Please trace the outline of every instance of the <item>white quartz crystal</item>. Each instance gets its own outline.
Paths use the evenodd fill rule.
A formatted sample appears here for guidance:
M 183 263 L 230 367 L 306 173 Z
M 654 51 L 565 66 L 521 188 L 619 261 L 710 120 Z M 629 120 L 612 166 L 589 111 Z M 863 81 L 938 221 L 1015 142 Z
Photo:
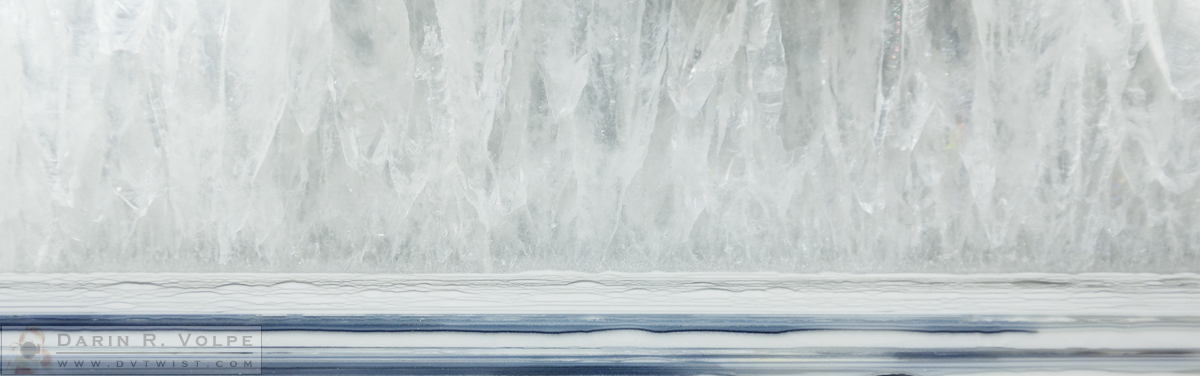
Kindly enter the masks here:
M 1200 272 L 1200 2 L 1186 0 L 586 1 L 186 1 L 0 1 L 0 272 L 158 271 L 501 272 L 536 270 L 870 272 Z

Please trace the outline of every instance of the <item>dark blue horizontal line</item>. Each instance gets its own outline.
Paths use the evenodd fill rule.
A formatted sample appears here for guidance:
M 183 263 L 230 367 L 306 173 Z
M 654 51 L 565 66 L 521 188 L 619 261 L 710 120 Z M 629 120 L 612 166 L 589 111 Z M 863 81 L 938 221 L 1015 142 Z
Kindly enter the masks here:
M 0 316 L 0 325 L 11 326 L 129 326 L 190 327 L 257 326 L 264 331 L 290 331 L 295 330 L 365 332 L 448 332 L 565 334 L 620 330 L 635 330 L 658 333 L 683 332 L 719 332 L 773 334 L 803 331 L 834 330 L 874 330 L 937 333 L 981 333 L 1036 332 L 1036 324 L 1025 321 L 980 317 L 792 316 L 702 315 L 655 314 L 637 315 L 498 315 L 349 315 L 333 316 L 311 315 L 68 315 Z

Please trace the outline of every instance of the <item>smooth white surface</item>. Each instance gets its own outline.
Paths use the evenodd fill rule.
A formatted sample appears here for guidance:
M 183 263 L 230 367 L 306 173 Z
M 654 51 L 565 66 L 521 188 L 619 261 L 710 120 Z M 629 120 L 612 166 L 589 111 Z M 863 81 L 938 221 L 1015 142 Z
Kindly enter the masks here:
M 448 348 L 464 348 L 499 354 L 539 353 L 544 354 L 581 353 L 596 349 L 687 349 L 695 351 L 705 349 L 808 349 L 831 350 L 847 348 L 926 349 L 1020 349 L 1027 350 L 1070 349 L 1148 350 L 1155 349 L 1200 349 L 1200 327 L 1181 327 L 1150 329 L 1117 328 L 1082 330 L 1041 330 L 1036 333 L 929 333 L 859 330 L 840 330 L 797 332 L 773 334 L 701 332 L 658 333 L 630 330 L 606 331 L 591 333 L 543 334 L 517 333 L 362 333 L 295 331 L 272 331 L 263 333 L 263 345 L 270 347 L 351 347 Z
M 1070 316 L 1103 316 L 1160 317 L 1195 317 L 1200 310 L 1200 276 L 1193 274 L 1162 275 L 1105 273 L 1073 275 L 1033 273 L 981 275 L 897 274 L 883 275 L 743 273 L 601 273 L 529 272 L 513 274 L 405 275 L 337 274 L 233 274 L 211 273 L 179 274 L 0 274 L 0 314 L 326 314 L 386 314 L 615 313 L 859 315 L 1014 315 L 1055 316 L 1068 321 Z

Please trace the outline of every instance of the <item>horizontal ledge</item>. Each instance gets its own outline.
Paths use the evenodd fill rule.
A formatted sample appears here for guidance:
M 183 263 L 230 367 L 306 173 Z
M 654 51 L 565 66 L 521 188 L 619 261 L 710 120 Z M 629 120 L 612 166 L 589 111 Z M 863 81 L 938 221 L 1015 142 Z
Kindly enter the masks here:
M 131 314 L 138 315 L 189 314 L 319 315 L 546 314 L 710 314 L 939 316 L 943 315 L 1191 317 L 1200 312 L 1200 276 L 1193 274 L 1139 274 L 1105 273 L 1071 275 L 1035 273 L 979 275 L 905 274 L 656 273 L 601 273 L 533 272 L 512 274 L 377 275 L 347 274 L 153 274 L 123 273 L 72 274 L 0 274 L 0 315 Z

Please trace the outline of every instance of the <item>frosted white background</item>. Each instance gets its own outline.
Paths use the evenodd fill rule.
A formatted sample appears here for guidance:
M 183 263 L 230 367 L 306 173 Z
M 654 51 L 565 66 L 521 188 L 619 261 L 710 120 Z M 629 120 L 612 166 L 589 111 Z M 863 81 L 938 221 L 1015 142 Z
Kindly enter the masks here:
M 1200 2 L 1127 0 L 1021 1 L 542 1 L 0 1 L 0 272 L 105 271 L 505 272 L 548 269 L 590 271 L 977 272 L 1200 271 Z

